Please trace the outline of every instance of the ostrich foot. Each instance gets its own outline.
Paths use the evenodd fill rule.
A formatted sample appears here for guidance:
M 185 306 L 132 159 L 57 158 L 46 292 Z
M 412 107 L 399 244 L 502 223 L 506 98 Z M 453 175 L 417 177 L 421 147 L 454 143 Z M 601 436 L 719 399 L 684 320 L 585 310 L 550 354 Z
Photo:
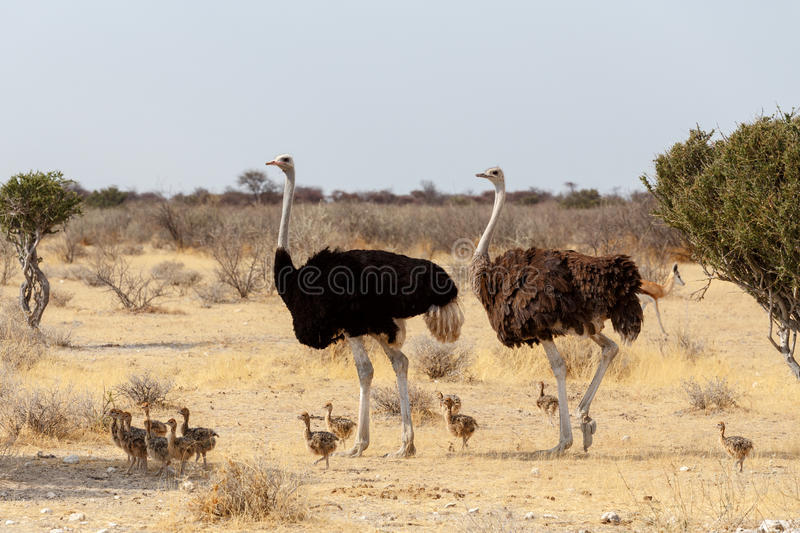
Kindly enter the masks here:
M 413 442 L 408 443 L 404 443 L 401 447 L 397 452 L 391 453 L 384 455 L 384 457 L 391 458 L 391 457 L 400 458 L 406 458 L 414 456 L 416 452 L 415 446 Z
M 588 414 L 584 414 L 581 419 L 581 431 L 583 435 L 583 446 L 584 452 L 587 452 L 589 447 L 592 445 L 593 439 L 592 435 L 596 432 L 596 423 Z
M 548 450 L 539 450 L 534 453 L 534 458 L 549 458 L 556 457 L 560 456 L 564 454 L 566 450 L 570 448 L 572 444 L 572 439 L 570 439 L 561 441 L 554 447 Z
M 369 443 L 362 443 L 356 442 L 354 446 L 348 450 L 340 452 L 336 452 L 331 455 L 337 456 L 348 457 L 352 458 L 361 457 L 363 451 L 367 449 Z

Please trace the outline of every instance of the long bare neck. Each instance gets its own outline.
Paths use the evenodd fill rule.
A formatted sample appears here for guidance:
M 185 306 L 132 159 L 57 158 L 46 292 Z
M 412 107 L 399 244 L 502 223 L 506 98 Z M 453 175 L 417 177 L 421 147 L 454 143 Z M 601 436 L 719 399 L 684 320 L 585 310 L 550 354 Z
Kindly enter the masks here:
M 182 426 L 182 431 L 184 434 L 188 431 L 189 427 L 189 413 L 186 413 L 182 415 L 184 419 Z
M 311 439 L 310 420 L 305 420 L 305 436 L 306 440 L 310 440 Z
M 495 184 L 495 198 L 493 210 L 488 224 L 478 244 L 474 254 L 476 256 L 488 256 L 488 251 L 490 243 L 497 225 L 502 208 L 505 202 L 505 188 L 504 183 Z
M 325 418 L 326 420 L 326 422 L 330 422 L 332 418 L 331 414 L 332 412 L 332 407 L 327 409 L 327 413 Z
M 295 184 L 294 168 L 290 168 L 285 171 L 285 181 L 284 188 L 282 212 L 279 229 L 278 243 L 278 247 L 288 250 L 288 245 L 289 223 L 293 201 L 293 197 Z

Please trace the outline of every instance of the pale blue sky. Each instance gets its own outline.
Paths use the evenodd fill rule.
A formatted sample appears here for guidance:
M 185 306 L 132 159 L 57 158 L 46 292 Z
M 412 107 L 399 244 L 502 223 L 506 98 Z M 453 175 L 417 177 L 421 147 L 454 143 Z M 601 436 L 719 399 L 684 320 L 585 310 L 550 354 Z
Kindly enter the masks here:
M 486 189 L 473 174 L 497 163 L 505 169 L 509 189 L 537 187 L 559 190 L 565 180 L 604 190 L 638 188 L 638 174 L 651 170 L 653 156 L 684 137 L 693 125 L 728 130 L 761 112 L 800 105 L 800 40 L 797 36 L 800 2 L 489 2 L 351 1 L 347 2 L 3 1 L 0 9 L 0 180 L 25 169 L 60 169 L 90 189 L 111 185 L 172 193 L 202 187 L 221 192 L 244 168 L 260 168 L 277 153 L 290 152 L 296 157 L 298 184 L 355 190 L 389 188 L 402 194 L 428 178 L 447 192 Z

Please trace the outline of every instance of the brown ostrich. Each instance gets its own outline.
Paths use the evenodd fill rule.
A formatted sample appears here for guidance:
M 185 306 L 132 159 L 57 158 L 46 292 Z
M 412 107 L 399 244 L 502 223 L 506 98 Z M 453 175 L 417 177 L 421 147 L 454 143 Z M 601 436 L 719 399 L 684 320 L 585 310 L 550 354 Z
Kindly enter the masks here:
M 500 168 L 494 167 L 476 175 L 492 182 L 495 187 L 495 200 L 492 215 L 475 251 L 471 266 L 473 290 L 486 310 L 489 320 L 501 343 L 510 347 L 542 343 L 557 382 L 560 419 L 559 443 L 553 448 L 539 453 L 561 454 L 573 444 L 566 387 L 566 365 L 553 340 L 557 336 L 569 335 L 588 336 L 602 348 L 601 360 L 595 375 L 578 407 L 578 412 L 588 417 L 589 408 L 608 367 L 618 352 L 618 345 L 600 332 L 608 319 L 625 342 L 633 341 L 641 330 L 642 310 L 637 297 L 641 284 L 639 272 L 631 259 L 623 255 L 593 257 L 570 251 L 532 248 L 510 250 L 491 261 L 487 252 L 505 200 L 504 174 Z M 593 433 L 582 428 L 585 449 L 588 445 L 586 435 Z
M 745 459 L 753 450 L 753 444 L 751 440 L 740 436 L 733 436 L 725 437 L 725 431 L 726 427 L 724 422 L 720 421 L 716 426 L 720 431 L 719 442 L 730 457 L 736 459 L 734 466 L 739 465 L 739 472 L 743 472 L 743 463 Z

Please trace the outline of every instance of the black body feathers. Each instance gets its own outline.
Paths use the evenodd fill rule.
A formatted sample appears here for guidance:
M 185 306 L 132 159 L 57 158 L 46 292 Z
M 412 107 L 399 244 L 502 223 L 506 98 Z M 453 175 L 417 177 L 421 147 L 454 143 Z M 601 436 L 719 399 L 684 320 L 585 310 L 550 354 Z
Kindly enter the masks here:
M 353 250 L 345 251 L 325 249 L 312 256 L 305 265 L 295 269 L 287 249 L 279 247 L 275 252 L 274 273 L 277 290 L 292 315 L 295 334 L 299 342 L 311 347 L 321 349 L 342 338 L 345 333 L 353 337 L 369 334 L 385 334 L 389 343 L 394 343 L 399 329 L 394 319 L 408 318 L 425 313 L 432 306 L 443 307 L 457 298 L 458 290 L 450 276 L 439 266 L 429 261 L 378 250 Z

